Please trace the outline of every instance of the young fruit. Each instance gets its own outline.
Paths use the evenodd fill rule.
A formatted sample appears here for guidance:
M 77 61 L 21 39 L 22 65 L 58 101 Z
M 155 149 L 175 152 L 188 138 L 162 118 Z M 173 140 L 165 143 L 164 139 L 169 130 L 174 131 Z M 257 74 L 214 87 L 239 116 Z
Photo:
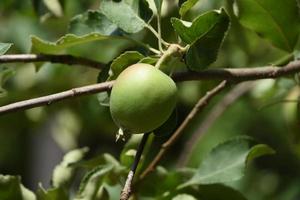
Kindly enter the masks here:
M 175 83 L 171 78 L 158 69 L 153 66 L 148 64 L 139 63 L 128 67 L 119 75 L 114 84 L 111 92 L 110 101 L 110 111 L 113 119 L 123 130 L 127 130 L 133 133 L 143 133 L 152 131 L 162 125 L 170 116 L 176 104 L 177 90 Z

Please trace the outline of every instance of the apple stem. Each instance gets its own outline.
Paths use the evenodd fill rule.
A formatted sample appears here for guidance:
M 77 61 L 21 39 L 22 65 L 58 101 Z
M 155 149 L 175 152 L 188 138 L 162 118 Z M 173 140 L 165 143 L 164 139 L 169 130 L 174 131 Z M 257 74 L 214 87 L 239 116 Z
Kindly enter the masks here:
M 155 66 L 156 68 L 160 68 L 164 62 L 166 62 L 170 57 L 174 56 L 181 57 L 186 50 L 186 48 L 184 48 L 177 44 L 170 44 L 168 48 L 162 55 L 157 62 Z

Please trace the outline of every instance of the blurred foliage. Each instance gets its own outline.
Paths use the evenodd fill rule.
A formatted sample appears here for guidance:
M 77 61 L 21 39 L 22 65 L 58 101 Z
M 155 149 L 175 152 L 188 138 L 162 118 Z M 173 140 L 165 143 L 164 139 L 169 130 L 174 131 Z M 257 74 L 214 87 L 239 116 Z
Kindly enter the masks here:
M 212 102 L 190 125 L 169 152 L 155 172 L 136 185 L 143 199 L 150 199 L 155 195 L 156 199 L 215 199 L 296 200 L 300 198 L 299 180 L 300 176 L 300 105 L 299 78 L 293 76 L 274 80 L 259 80 L 254 88 L 227 109 L 224 113 L 203 136 L 190 156 L 186 170 L 175 169 L 175 164 L 187 139 L 193 134 L 209 112 L 225 93 Z M 142 12 L 135 16 L 140 8 L 148 4 L 144 0 L 141 6 L 133 0 L 126 0 L 136 9 L 126 5 L 127 12 L 122 14 L 137 17 L 132 21 L 126 21 L 120 24 L 111 22 L 121 9 L 110 9 L 112 1 L 102 0 L 68 1 L 28 0 L 0 0 L 0 54 L 36 53 L 65 53 L 88 58 L 105 63 L 112 71 L 106 70 L 98 80 L 99 71 L 81 66 L 69 66 L 48 63 L 28 64 L 0 64 L 0 105 L 49 94 L 105 80 L 112 77 L 133 62 L 156 62 L 156 57 L 146 57 L 149 52 L 146 47 L 133 41 L 142 41 L 157 48 L 157 41 L 150 31 L 144 30 L 137 32 L 146 26 L 152 11 Z M 69 199 L 65 184 L 62 188 L 54 182 L 44 182 L 40 185 L 32 181 L 35 173 L 32 169 L 38 169 L 42 162 L 54 167 L 62 158 L 58 155 L 54 158 L 37 156 L 39 152 L 52 151 L 56 148 L 65 153 L 72 149 L 88 146 L 91 151 L 79 150 L 87 154 L 85 160 L 81 157 L 70 163 L 64 159 L 57 169 L 69 172 L 68 180 L 75 181 L 70 186 L 76 199 L 117 199 L 135 152 L 140 137 L 130 139 L 127 144 L 115 143 L 115 135 L 118 129 L 110 117 L 109 107 L 101 106 L 97 95 L 90 95 L 47 106 L 0 116 L 0 174 L 22 175 L 22 186 L 20 176 L 0 176 L 0 199 L 36 199 L 27 188 L 37 192 L 37 199 Z M 194 45 L 196 49 L 202 51 L 203 44 L 215 47 L 209 50 L 210 56 L 204 67 L 216 68 L 221 67 L 241 67 L 264 66 L 299 58 L 299 9 L 295 0 L 264 0 L 261 6 L 254 0 L 203 0 L 199 1 L 187 0 L 179 0 L 180 7 L 173 0 L 149 1 L 151 9 L 157 7 L 162 19 L 162 35 L 167 42 L 177 42 L 179 34 L 181 44 L 185 43 Z M 220 147 L 220 143 L 240 135 L 247 135 L 264 144 L 266 149 L 271 148 L 277 151 L 275 155 L 259 158 L 249 163 L 245 161 L 253 146 L 242 143 L 233 150 L 244 164 L 233 172 L 239 174 L 247 168 L 244 178 L 235 182 L 224 181 L 222 185 L 217 182 L 207 185 L 198 178 L 192 178 L 191 174 L 204 173 L 203 167 L 213 152 Z M 192 81 L 178 84 L 179 96 L 177 111 L 177 125 L 184 119 L 199 97 L 203 96 L 216 82 L 212 81 Z M 204 35 L 215 37 L 214 30 L 191 38 L 186 40 L 181 31 L 186 32 L 191 23 L 196 22 L 190 28 L 197 25 L 198 17 L 217 12 L 223 6 L 225 10 L 220 13 L 230 18 L 230 25 L 226 33 L 227 26 L 221 27 L 224 32 L 211 42 Z M 161 144 L 168 138 L 168 134 L 160 137 L 154 137 L 146 149 L 147 157 L 143 158 L 141 167 L 145 167 L 158 151 Z M 176 187 L 188 180 L 196 180 L 191 187 L 176 190 Z M 174 70 L 186 70 L 183 62 L 177 60 L 168 62 L 178 65 Z M 215 162 L 209 165 L 222 164 L 223 154 L 219 152 Z M 38 137 L 46 143 L 55 141 L 56 145 L 48 146 L 34 138 Z M 171 24 L 170 19 L 176 17 L 178 27 Z M 97 10 L 102 1 L 102 14 Z M 196 60 L 192 51 L 190 61 Z M 151 23 L 155 28 L 156 18 Z M 76 196 L 73 191 L 80 188 Z M 214 197 L 217 193 L 225 195 Z M 99 27 L 94 23 L 101 23 Z

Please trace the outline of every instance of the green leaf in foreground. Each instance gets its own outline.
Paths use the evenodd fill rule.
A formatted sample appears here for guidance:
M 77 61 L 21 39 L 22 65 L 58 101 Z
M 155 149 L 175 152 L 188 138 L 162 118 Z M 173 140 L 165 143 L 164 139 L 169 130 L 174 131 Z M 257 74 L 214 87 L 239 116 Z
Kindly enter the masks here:
M 203 14 L 198 17 L 192 22 L 183 21 L 176 18 L 171 18 L 172 25 L 181 38 L 185 43 L 190 44 L 190 47 L 187 52 L 186 57 L 186 63 L 189 68 L 196 71 L 199 71 L 205 68 L 212 63 L 217 59 L 218 52 L 229 26 L 229 17 L 223 8 L 219 11 L 210 11 Z
M 127 51 L 122 54 L 115 59 L 113 61 L 110 68 L 108 81 L 109 80 L 113 80 L 116 79 L 121 72 L 129 66 L 139 62 L 144 56 L 138 52 L 136 51 Z
M 85 155 L 88 151 L 88 148 L 82 148 L 80 149 L 76 149 L 69 152 L 64 156 L 63 160 L 60 164 L 56 166 L 53 172 L 52 180 L 52 184 L 55 188 L 64 187 L 69 187 L 74 174 L 75 166 L 70 164 L 73 164 L 82 160 Z
M 179 188 L 183 188 L 188 186 L 205 184 L 209 184 L 220 183 L 237 180 L 241 178 L 244 174 L 245 169 L 250 161 L 257 157 L 274 153 L 274 150 L 268 146 L 263 144 L 256 144 L 252 139 L 248 138 L 236 138 L 223 143 L 214 148 L 210 153 L 204 160 L 196 172 L 191 179 L 179 186 Z
M 200 0 L 187 0 L 181 4 L 179 11 L 180 16 L 183 17 L 196 3 Z
M 37 199 L 40 200 L 67 200 L 69 199 L 68 195 L 63 188 L 52 188 L 47 190 L 43 188 L 44 187 L 40 184 L 38 189 L 37 192 Z
M 300 22 L 299 11 L 296 0 L 275 1 L 265 0 L 240 0 L 236 1 L 238 8 L 238 14 L 241 24 L 257 33 L 262 37 L 268 40 L 275 46 L 281 49 L 289 52 L 293 51 L 298 39 L 300 28 Z
M 36 53 L 40 53 L 51 54 L 56 53 L 56 54 L 70 47 L 72 47 L 78 45 L 83 44 L 94 41 L 109 40 L 123 39 L 125 40 L 127 39 L 115 36 L 107 36 L 97 33 L 93 33 L 81 36 L 77 36 L 73 34 L 67 34 L 59 39 L 55 42 L 51 42 L 43 40 L 35 36 L 31 36 L 31 51 Z
M 196 200 L 196 198 L 190 195 L 186 194 L 180 194 L 171 199 L 174 200 Z
M 226 16 L 223 10 L 222 12 L 216 11 L 209 11 L 199 16 L 191 22 L 186 21 L 178 19 L 179 18 L 172 18 L 171 21 L 172 25 L 175 30 L 179 35 L 184 42 L 188 44 L 192 44 L 194 42 L 199 38 L 200 38 L 206 34 L 212 29 L 223 21 Z
M 21 183 L 21 179 L 19 176 L 1 175 L 0 176 L 0 199 L 7 200 L 36 200 L 34 193 L 25 188 Z
M 110 35 L 114 33 L 118 28 L 118 27 L 109 20 L 107 19 L 105 15 L 104 15 L 98 11 L 97 11 L 90 10 L 82 14 L 76 16 L 72 18 L 70 22 L 69 29 L 70 33 L 72 33 L 78 35 L 83 35 L 91 33 L 98 33 L 104 35 Z
M 12 43 L 0 43 L 0 55 L 2 55 L 6 53 L 12 45 Z
M 220 184 L 212 184 L 208 185 L 201 185 L 198 192 L 199 196 L 197 197 L 207 200 L 247 200 L 240 192 L 230 187 Z
M 100 12 L 104 14 L 107 18 L 123 30 L 128 33 L 135 33 L 140 31 L 146 26 L 146 22 L 139 16 L 139 12 L 136 11 L 139 9 L 139 4 L 135 3 L 136 1 L 130 5 L 127 0 L 127 2 L 123 0 L 120 1 L 102 0 L 99 8 Z
M 43 2 L 45 5 L 51 12 L 52 13 L 57 17 L 62 17 L 63 15 L 63 9 L 61 4 L 59 0 L 43 0 Z
M 106 183 L 110 185 L 114 185 L 119 182 L 119 178 L 125 174 L 124 172 L 126 171 L 124 167 L 120 165 L 121 164 L 110 155 L 108 154 L 103 154 L 103 155 L 99 157 L 95 160 L 91 160 L 84 164 L 90 163 L 89 164 L 89 165 L 93 163 L 94 167 L 86 173 L 86 174 L 81 181 L 77 195 L 76 200 L 82 199 L 87 200 L 92 200 L 96 198 L 97 195 L 97 200 L 98 199 L 102 199 L 98 197 L 99 193 L 102 193 L 100 194 L 106 196 L 108 195 L 106 189 Z

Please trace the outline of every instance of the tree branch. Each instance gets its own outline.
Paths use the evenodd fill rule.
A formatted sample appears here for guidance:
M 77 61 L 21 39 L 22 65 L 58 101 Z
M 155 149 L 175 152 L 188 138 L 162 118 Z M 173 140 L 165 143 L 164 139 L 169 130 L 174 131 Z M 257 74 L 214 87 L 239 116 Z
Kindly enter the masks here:
M 166 152 L 170 147 L 177 139 L 183 132 L 183 131 L 186 127 L 198 113 L 202 111 L 205 106 L 209 103 L 211 99 L 219 93 L 226 87 L 228 82 L 227 81 L 223 81 L 210 91 L 206 93 L 206 95 L 201 98 L 200 99 L 185 119 L 170 138 L 164 143 L 162 145 L 159 152 L 153 160 L 141 175 L 140 178 L 142 179 L 155 169 L 155 168 Z
M 61 101 L 66 99 L 84 95 L 88 94 L 92 94 L 109 90 L 112 86 L 113 85 L 113 81 L 109 81 L 111 82 L 107 82 L 81 87 L 76 88 L 72 89 L 62 92 L 50 95 L 23 101 L 18 102 L 10 104 L 0 107 L 0 115 L 2 115 L 6 113 L 27 109 L 44 105 L 49 105 L 52 103 Z
M 143 151 L 150 133 L 145 133 L 138 147 L 137 153 L 136 153 L 135 157 L 134 162 L 131 167 L 131 169 L 127 177 L 127 179 L 124 186 L 123 191 L 122 189 L 120 200 L 128 200 L 131 194 L 132 190 L 132 183 L 134 176 L 135 173 L 139 162 Z
M 283 67 L 266 66 L 264 67 L 242 68 L 226 68 L 210 69 L 204 70 L 200 72 L 183 72 L 174 74 L 173 78 L 177 81 L 200 80 L 208 79 L 209 80 L 215 79 L 218 80 L 228 80 L 236 82 L 251 80 L 263 79 L 270 78 L 277 78 L 283 76 L 291 75 L 300 72 L 300 61 L 293 61 Z
M 12 54 L 10 55 L 1 55 L 0 58 L 0 64 L 5 63 L 15 63 L 22 62 L 26 63 L 31 62 L 45 62 L 60 63 L 70 65 L 75 65 L 77 64 L 87 66 L 98 69 L 103 68 L 104 64 L 99 62 L 88 59 L 81 57 L 77 57 L 70 55 L 58 55 L 38 54 Z
M 207 131 L 214 123 L 226 110 L 226 109 L 240 97 L 247 92 L 252 88 L 253 88 L 254 84 L 253 82 L 244 82 L 236 86 L 230 91 L 214 106 L 212 110 L 205 118 L 185 144 L 181 152 L 177 163 L 177 167 L 179 168 L 184 166 L 188 163 L 189 159 L 189 157 L 200 140 Z
M 193 80 L 210 80 L 214 79 L 219 80 L 227 80 L 233 82 L 240 82 L 250 80 L 262 79 L 271 78 L 277 78 L 283 76 L 295 74 L 300 72 L 300 61 L 294 61 L 283 67 L 276 67 L 268 66 L 264 67 L 248 68 L 228 68 L 210 69 L 204 70 L 200 72 L 183 72 L 174 74 L 172 78 L 177 82 Z M 4 106 L 0 107 L 0 115 L 6 113 L 36 107 L 43 105 L 48 105 L 47 101 L 54 102 L 59 101 L 65 99 L 72 98 L 76 96 L 87 94 L 92 94 L 108 90 L 112 87 L 113 82 L 108 82 L 81 87 L 84 88 L 89 88 L 89 92 L 79 93 L 69 92 L 77 89 L 76 88 L 67 91 L 33 99 L 18 102 L 14 103 Z M 47 100 L 55 96 L 55 101 Z M 104 85 L 107 85 L 100 90 L 98 88 Z M 20 58 L 19 57 L 19 62 L 22 62 Z M 15 61 L 8 61 L 11 62 L 17 62 Z

